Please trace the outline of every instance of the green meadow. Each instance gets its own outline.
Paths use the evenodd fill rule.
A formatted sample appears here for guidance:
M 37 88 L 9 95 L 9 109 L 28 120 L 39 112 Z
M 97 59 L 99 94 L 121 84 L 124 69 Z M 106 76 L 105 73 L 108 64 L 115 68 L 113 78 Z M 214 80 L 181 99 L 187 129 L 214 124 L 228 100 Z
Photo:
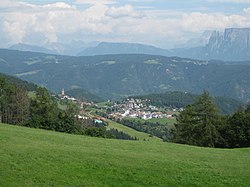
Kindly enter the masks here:
M 146 133 L 137 131 L 131 128 L 118 123 L 110 120 L 108 120 L 109 126 L 108 124 L 107 129 L 117 129 L 117 130 L 125 133 L 133 137 L 135 137 L 139 140 L 154 141 L 161 141 L 163 140 L 159 138 L 154 136 L 153 137 Z
M 216 186 L 214 187 L 226 186 L 239 187 L 250 186 L 250 148 L 234 149 L 222 149 L 206 148 L 153 141 L 132 141 L 108 139 L 97 138 L 78 135 L 73 135 L 37 129 L 1 124 L 0 125 L 0 186 L 6 187 L 25 186 L 82 186 L 93 187 L 98 186 L 102 187 L 109 186 L 119 187 L 142 186 L 160 186 L 164 187 L 169 186 Z
M 147 122 L 157 123 L 157 122 L 162 125 L 168 124 L 167 125 L 171 126 L 175 125 L 173 124 L 176 123 L 176 118 L 154 118 L 146 120 L 139 118 L 133 118 L 128 117 L 124 118 L 132 121 L 139 121 L 143 123 L 149 121 Z

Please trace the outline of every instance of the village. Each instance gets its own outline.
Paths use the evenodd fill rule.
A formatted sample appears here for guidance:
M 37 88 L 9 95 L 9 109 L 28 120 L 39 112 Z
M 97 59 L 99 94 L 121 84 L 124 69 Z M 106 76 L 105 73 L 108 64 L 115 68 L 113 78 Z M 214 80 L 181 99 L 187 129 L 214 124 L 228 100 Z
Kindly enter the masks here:
M 137 118 L 145 120 L 147 120 L 155 118 L 165 118 L 172 119 L 176 118 L 176 117 L 178 113 L 179 112 L 183 110 L 183 108 L 171 108 L 165 109 L 154 106 L 149 104 L 150 100 L 146 99 L 130 98 L 124 99 L 120 101 L 96 103 L 90 102 L 82 101 L 73 97 L 69 96 L 65 94 L 64 89 L 62 89 L 62 92 L 56 96 L 62 100 L 67 100 L 75 103 L 79 106 L 80 110 L 80 112 L 76 117 L 79 119 L 88 119 L 92 117 L 91 112 L 86 112 L 86 110 L 103 111 L 105 111 L 106 115 L 105 115 L 107 118 L 116 120 L 118 119 L 120 120 L 124 118 Z M 103 118 L 98 118 L 99 117 L 95 116 L 95 121 L 98 123 L 103 123 L 101 122 L 106 120 Z
M 110 118 L 117 119 L 121 119 L 125 117 L 136 118 L 138 118 L 146 120 L 154 118 L 171 118 L 171 119 L 176 117 L 176 113 L 183 110 L 182 108 L 178 109 L 170 109 L 166 110 L 149 104 L 150 100 L 146 99 L 139 99 L 129 98 L 119 102 L 115 102 L 112 106 L 112 111 L 109 115 Z

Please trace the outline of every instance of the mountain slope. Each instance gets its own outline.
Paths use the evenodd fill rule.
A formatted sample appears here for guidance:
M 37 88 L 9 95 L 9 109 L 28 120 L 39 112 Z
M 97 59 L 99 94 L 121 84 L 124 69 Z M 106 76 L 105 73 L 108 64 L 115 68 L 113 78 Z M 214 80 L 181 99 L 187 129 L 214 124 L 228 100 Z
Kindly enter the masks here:
M 39 52 L 40 53 L 55 54 L 57 54 L 57 52 L 53 51 L 43 47 L 31 45 L 20 43 L 13 45 L 8 49 L 23 51 Z
M 0 140 L 1 144 L 0 155 L 0 185 L 3 186 L 107 186 L 243 186 L 250 186 L 249 172 L 250 162 L 249 153 L 250 149 L 221 149 L 205 148 L 159 142 L 153 142 L 113 140 L 66 134 L 49 131 L 0 124 Z
M 20 79 L 13 76 L 8 75 L 0 73 L 0 79 L 1 77 L 3 78 L 9 82 L 14 84 L 20 87 L 24 88 L 28 91 L 34 91 L 39 87 L 33 83 L 23 80 Z
M 197 47 L 193 48 L 191 47 L 175 49 L 172 50 L 172 55 L 191 58 L 208 60 L 215 59 L 227 61 L 240 61 L 249 60 L 250 58 L 250 28 L 226 28 L 223 34 L 217 31 L 214 31 L 211 35 L 207 44 L 204 46 Z
M 128 43 L 116 43 L 102 42 L 95 47 L 88 48 L 84 50 L 77 55 L 82 56 L 100 55 L 111 54 L 143 54 L 162 55 L 168 55 L 169 53 L 168 51 L 160 48 L 157 48 L 153 46 L 140 44 Z
M 209 42 L 204 49 L 203 53 L 206 53 L 208 59 L 215 58 L 213 59 L 234 60 L 245 60 L 250 59 L 250 28 L 228 28 L 230 29 L 225 29 L 224 35 L 220 35 L 220 33 L 214 31 L 214 32 L 211 36 Z
M 250 65 L 246 65 L 238 63 L 230 65 L 222 62 L 218 63 L 173 57 L 169 57 L 149 55 L 139 55 L 135 54 L 127 55 L 118 55 L 86 56 L 78 57 L 51 55 L 46 54 L 25 52 L 6 50 L 0 50 L 0 71 L 11 75 L 15 75 L 23 79 L 45 86 L 49 89 L 56 92 L 60 92 L 63 87 L 66 91 L 75 87 L 84 89 L 98 96 L 111 99 L 132 95 L 142 95 L 144 94 L 171 91 L 179 91 L 195 93 L 200 93 L 204 90 L 209 91 L 212 95 L 217 96 L 229 97 L 246 101 L 250 100 Z
M 153 94 L 140 96 L 133 96 L 133 98 L 146 99 L 150 100 L 150 104 L 160 107 L 168 107 L 170 106 L 179 108 L 181 107 L 185 107 L 190 104 L 191 104 L 196 100 L 198 96 L 193 94 L 174 91 L 176 92 L 169 92 L 157 94 Z M 225 114 L 229 114 L 235 112 L 240 107 L 244 105 L 244 103 L 234 99 L 221 97 L 214 97 L 214 102 L 221 112 Z
M 82 100 L 80 101 L 96 102 L 102 102 L 103 100 L 103 99 L 91 93 L 90 92 L 80 88 L 73 88 L 75 89 L 68 90 L 64 93 L 67 95 L 72 96 L 76 98 Z

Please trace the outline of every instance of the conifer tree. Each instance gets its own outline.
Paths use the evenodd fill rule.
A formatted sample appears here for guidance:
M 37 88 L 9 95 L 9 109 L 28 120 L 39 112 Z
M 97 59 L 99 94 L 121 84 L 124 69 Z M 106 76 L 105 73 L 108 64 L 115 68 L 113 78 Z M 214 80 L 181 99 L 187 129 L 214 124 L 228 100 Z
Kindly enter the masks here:
M 41 88 L 41 87 L 37 89 L 36 96 L 31 102 L 31 120 L 29 123 L 30 126 L 40 128 L 55 130 L 56 120 L 58 111 L 57 104 L 54 103 L 51 98 L 48 92 L 45 88 Z
M 173 134 L 172 141 L 179 143 L 202 146 L 214 147 L 218 140 L 219 134 L 216 128 L 216 123 L 219 116 L 218 110 L 215 106 L 211 97 L 210 97 L 208 92 L 204 91 L 204 93 L 198 98 L 196 102 L 189 106 L 182 112 L 180 114 L 177 118 L 177 122 L 174 129 Z

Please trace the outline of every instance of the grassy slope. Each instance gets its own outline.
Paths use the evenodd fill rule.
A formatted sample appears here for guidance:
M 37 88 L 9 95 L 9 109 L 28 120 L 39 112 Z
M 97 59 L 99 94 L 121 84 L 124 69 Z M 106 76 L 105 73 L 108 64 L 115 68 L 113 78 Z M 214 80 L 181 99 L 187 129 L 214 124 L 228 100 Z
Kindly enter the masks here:
M 107 128 L 108 129 L 112 129 L 110 128 L 117 129 L 119 131 L 121 131 L 128 134 L 129 135 L 133 137 L 137 137 L 140 140 L 144 140 L 144 139 L 148 141 L 163 141 L 160 138 L 156 137 L 150 137 L 150 135 L 146 133 L 137 131 L 131 128 L 115 122 L 110 120 L 109 119 L 109 124 Z
M 102 186 L 127 186 L 207 186 L 250 186 L 250 149 L 236 149 L 232 150 L 220 149 L 203 148 L 159 142 L 129 141 L 103 139 L 59 133 L 55 132 L 0 124 L 0 186 Z
M 125 119 L 128 119 L 132 121 L 141 121 L 142 123 L 144 122 L 148 122 L 146 121 L 155 123 L 157 122 L 163 125 L 167 124 L 171 126 L 175 124 L 173 123 L 176 123 L 176 119 L 174 118 L 171 119 L 167 118 L 154 118 L 146 120 L 138 118 L 132 118 L 128 117 Z

